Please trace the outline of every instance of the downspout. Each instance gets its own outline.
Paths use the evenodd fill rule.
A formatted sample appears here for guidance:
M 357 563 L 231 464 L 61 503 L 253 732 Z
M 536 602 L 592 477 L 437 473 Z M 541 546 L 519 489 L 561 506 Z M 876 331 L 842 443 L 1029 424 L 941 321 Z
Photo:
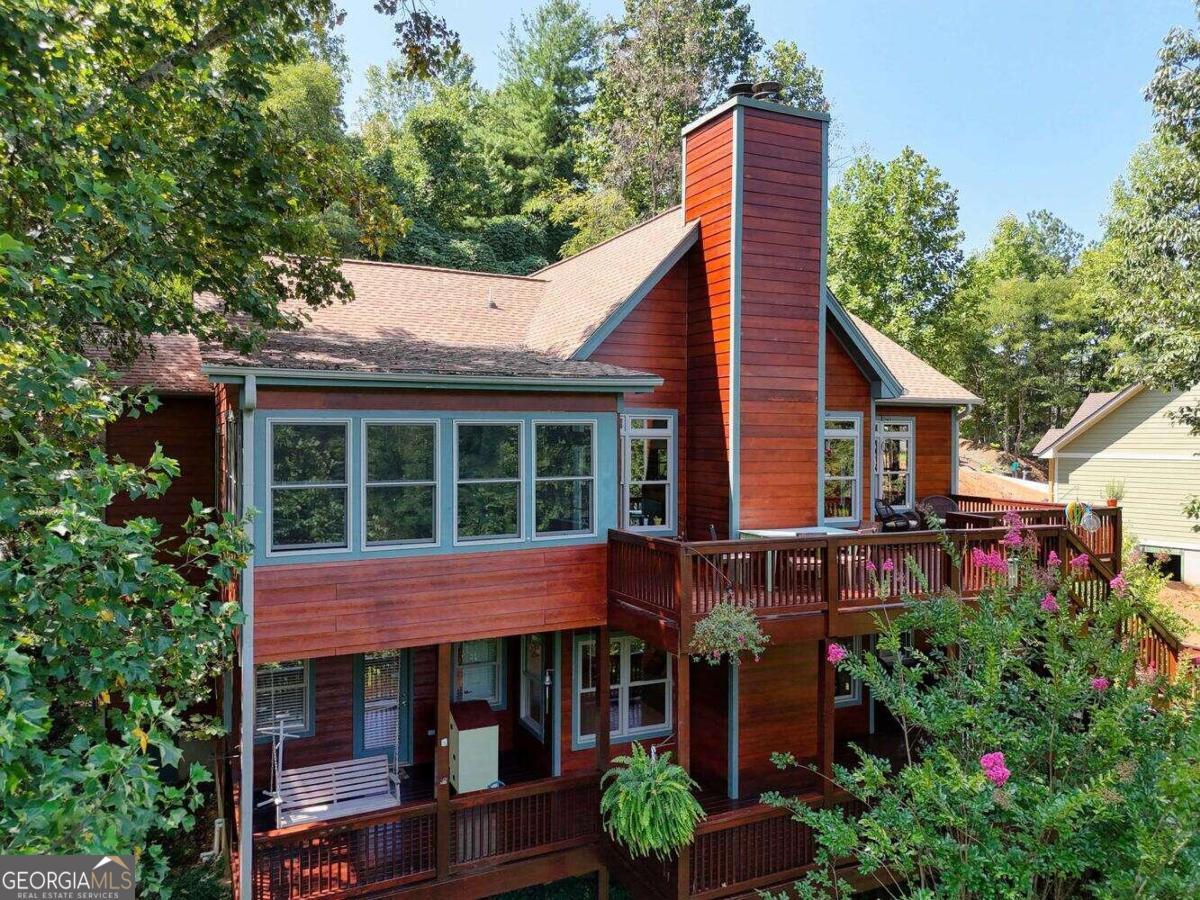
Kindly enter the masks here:
M 241 771 L 239 847 L 239 896 L 245 900 L 254 896 L 252 879 L 253 865 L 254 761 L 255 738 L 254 727 L 255 693 L 254 638 L 254 556 L 241 573 L 241 597 L 244 620 L 241 627 L 241 699 L 240 766 Z M 247 375 L 241 393 L 242 430 L 242 514 L 252 509 L 254 500 L 255 444 L 254 413 L 256 405 L 256 380 L 254 375 Z
M 951 412 L 952 420 L 952 448 L 950 482 L 950 494 L 959 494 L 960 443 L 959 432 L 959 407 L 953 407 Z

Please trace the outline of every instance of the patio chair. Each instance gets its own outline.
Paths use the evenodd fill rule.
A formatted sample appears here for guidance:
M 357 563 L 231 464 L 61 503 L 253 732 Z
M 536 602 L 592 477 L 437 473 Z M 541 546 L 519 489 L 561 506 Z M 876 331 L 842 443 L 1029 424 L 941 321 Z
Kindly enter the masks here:
M 919 516 L 914 512 L 900 512 L 882 499 L 876 499 L 874 503 L 876 518 L 884 532 L 915 530 L 919 529 L 921 524 Z
M 943 524 L 947 521 L 948 514 L 961 511 L 957 502 L 950 497 L 943 495 L 932 495 L 921 500 L 917 505 L 923 521 L 931 515 L 935 516 Z

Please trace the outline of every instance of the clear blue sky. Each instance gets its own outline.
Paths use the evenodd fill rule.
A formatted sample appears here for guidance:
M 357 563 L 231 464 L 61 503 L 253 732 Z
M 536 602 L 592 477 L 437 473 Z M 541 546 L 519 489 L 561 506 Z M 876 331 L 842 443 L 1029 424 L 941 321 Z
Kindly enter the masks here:
M 794 39 L 824 72 L 843 151 L 860 147 L 888 159 L 907 143 L 927 156 L 959 191 L 962 224 L 971 250 L 985 243 L 997 218 L 1006 213 L 1048 208 L 1091 239 L 1099 236 L 1112 185 L 1136 146 L 1149 135 L 1151 115 L 1142 93 L 1153 71 L 1161 39 L 1172 25 L 1194 25 L 1197 19 L 1189 0 L 939 0 L 932 2 L 893 0 L 750 0 L 755 20 L 766 39 Z M 461 34 L 464 47 L 475 58 L 479 82 L 490 87 L 497 78 L 496 47 L 509 23 L 535 4 L 530 0 L 436 0 L 430 3 Z M 343 0 L 349 11 L 345 27 L 353 74 L 346 109 L 352 118 L 366 65 L 385 62 L 393 53 L 388 22 L 372 10 L 370 0 Z M 619 0 L 595 0 L 589 5 L 597 16 L 620 13 Z

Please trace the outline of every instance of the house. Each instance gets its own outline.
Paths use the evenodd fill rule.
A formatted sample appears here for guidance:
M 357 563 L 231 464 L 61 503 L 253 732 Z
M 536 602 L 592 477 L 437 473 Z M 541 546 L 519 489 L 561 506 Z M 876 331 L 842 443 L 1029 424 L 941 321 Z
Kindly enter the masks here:
M 761 791 L 778 787 L 818 804 L 837 802 L 829 782 L 807 770 L 779 773 L 770 754 L 784 750 L 828 773 L 851 739 L 884 747 L 892 724 L 862 688 L 826 663 L 827 643 L 872 641 L 873 612 L 896 601 L 874 591 L 866 563 L 910 557 L 933 589 L 979 587 L 981 571 L 952 568 L 936 533 L 875 533 L 874 499 L 912 510 L 922 498 L 956 492 L 958 413 L 979 399 L 844 310 L 826 288 L 827 117 L 738 95 L 683 130 L 683 205 L 526 278 L 349 260 L 343 268 L 357 299 L 317 311 L 304 331 L 274 335 L 252 356 L 172 338 L 126 376 L 166 394 L 159 413 L 114 427 L 110 447 L 143 449 L 154 436 L 188 468 L 216 473 L 196 485 L 230 508 L 255 509 L 253 559 L 238 581 L 245 614 L 239 667 L 226 686 L 230 767 L 220 773 L 239 897 L 480 896 L 573 875 L 597 872 L 603 895 L 611 867 L 640 894 L 675 897 L 732 895 L 789 882 L 812 863 L 812 836 L 784 812 L 757 803 Z M 598 774 L 635 739 L 668 751 L 696 777 L 707 816 L 692 846 L 668 862 L 629 858 L 600 831 Z M 688 659 L 693 624 L 725 598 L 754 607 L 772 639 L 762 662 L 715 666 Z M 965 496 L 951 540 L 988 548 L 1002 537 L 997 504 Z M 1081 546 L 1056 506 L 1024 510 L 1060 548 Z M 1111 563 L 1120 510 L 1109 512 L 1090 549 Z M 171 489 L 158 512 L 187 502 L 187 490 Z
M 1200 437 L 1174 418 L 1177 413 L 1200 402 L 1200 389 L 1161 391 L 1137 383 L 1120 391 L 1088 394 L 1065 427 L 1047 431 L 1033 451 L 1048 462 L 1051 499 L 1064 502 L 1074 499 L 1096 505 L 1104 504 L 1108 485 L 1115 483 L 1123 487 L 1124 527 L 1147 552 L 1166 553 L 1173 559 L 1168 566 L 1184 582 L 1200 585 L 1200 534 L 1183 509 L 1190 498 L 1200 495 Z

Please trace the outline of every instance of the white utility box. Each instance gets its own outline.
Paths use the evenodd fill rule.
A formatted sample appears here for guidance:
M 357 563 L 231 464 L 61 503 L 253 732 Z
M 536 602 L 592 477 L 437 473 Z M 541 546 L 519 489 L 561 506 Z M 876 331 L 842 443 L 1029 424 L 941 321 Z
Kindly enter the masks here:
M 451 704 L 450 739 L 450 784 L 459 794 L 484 789 L 498 781 L 499 727 L 494 712 L 486 701 L 476 700 Z

